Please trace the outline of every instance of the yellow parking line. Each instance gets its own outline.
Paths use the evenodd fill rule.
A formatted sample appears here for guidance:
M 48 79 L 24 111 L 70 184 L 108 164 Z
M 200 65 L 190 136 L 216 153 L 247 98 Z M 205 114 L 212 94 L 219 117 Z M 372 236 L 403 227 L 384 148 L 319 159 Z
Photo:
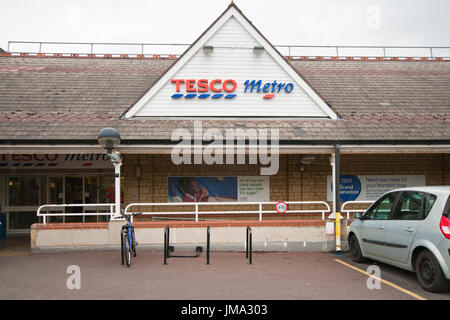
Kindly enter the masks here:
M 365 271 L 351 265 L 338 259 L 333 259 L 336 261 L 350 268 L 360 272 L 368 276 L 378 280 L 396 289 L 397 290 L 409 295 L 419 300 L 428 300 L 412 292 L 401 287 L 390 282 L 373 275 Z

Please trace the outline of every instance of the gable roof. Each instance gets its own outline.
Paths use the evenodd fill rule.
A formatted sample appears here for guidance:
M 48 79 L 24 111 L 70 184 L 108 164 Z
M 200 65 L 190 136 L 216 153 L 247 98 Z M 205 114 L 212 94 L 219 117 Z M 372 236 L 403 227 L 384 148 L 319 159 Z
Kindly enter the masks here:
M 154 59 L 114 59 L 13 57 L 0 56 L 0 143 L 89 143 L 96 144 L 97 133 L 104 127 L 113 126 L 120 132 L 124 143 L 144 143 L 150 141 L 169 141 L 173 130 L 180 127 L 193 128 L 193 120 L 184 118 L 173 119 L 161 118 L 130 120 L 121 120 L 120 116 L 173 64 L 174 60 Z M 276 119 L 208 119 L 203 122 L 203 127 L 230 128 L 237 126 L 251 128 L 280 128 L 280 140 L 302 143 L 319 143 L 325 141 L 338 141 L 375 143 L 392 142 L 450 142 L 450 63 L 425 61 L 291 61 L 292 65 L 328 102 L 342 118 L 338 121 L 326 120 Z
M 171 105 L 172 101 L 163 93 L 162 103 L 155 102 L 156 106 L 150 107 L 152 99 L 165 89 L 167 94 L 172 86 L 169 81 L 196 57 L 201 56 L 200 49 L 214 39 L 224 26 L 232 21 L 237 20 L 235 24 L 240 26 L 240 33 L 246 33 L 246 39 L 228 39 L 224 42 L 232 46 L 239 45 L 241 40 L 247 45 L 251 44 L 263 47 L 270 60 L 264 64 L 272 63 L 271 67 L 275 66 L 281 68 L 282 72 L 292 79 L 300 87 L 299 91 L 300 95 L 297 99 L 302 100 L 308 99 L 307 108 L 313 111 L 304 110 L 306 116 L 327 117 L 333 119 L 339 118 L 332 109 L 320 96 L 301 76 L 263 35 L 252 24 L 232 1 L 228 7 L 207 29 L 160 78 L 124 115 L 124 118 L 153 115 L 171 115 L 167 110 L 173 108 L 182 112 L 190 108 L 195 109 L 192 103 L 180 106 L 177 100 L 175 106 Z M 243 108 L 238 105 L 234 107 L 229 103 L 223 106 L 219 103 L 214 104 L 219 110 L 218 114 L 223 113 L 223 108 L 234 110 L 226 116 L 240 115 L 249 116 L 269 116 L 281 113 L 283 103 L 279 102 L 275 111 L 273 106 L 259 105 L 256 110 L 241 114 Z M 258 62 L 259 66 L 250 67 L 245 63 L 238 65 L 231 64 L 231 68 L 237 68 L 231 72 L 236 73 L 247 67 L 246 72 L 259 71 L 264 65 Z M 211 59 L 205 59 L 200 65 L 196 65 L 196 70 L 201 69 L 198 74 L 212 69 L 217 62 L 205 63 Z M 204 105 L 200 103 L 197 112 L 191 114 L 196 115 L 207 112 L 214 107 L 210 107 L 205 110 Z M 303 107 L 299 105 L 295 109 L 297 114 Z M 189 71 L 185 76 L 192 77 Z M 251 60 L 257 60 L 252 55 Z M 287 104 L 293 104 L 291 99 Z

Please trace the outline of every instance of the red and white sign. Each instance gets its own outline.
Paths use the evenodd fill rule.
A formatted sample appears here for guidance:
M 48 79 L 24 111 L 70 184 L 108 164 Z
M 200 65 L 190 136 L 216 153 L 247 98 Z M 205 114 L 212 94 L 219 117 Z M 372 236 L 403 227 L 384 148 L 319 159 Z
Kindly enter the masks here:
M 0 168 L 11 169 L 11 168 L 20 169 L 96 169 L 111 169 L 113 166 L 108 155 L 106 154 L 0 154 Z
M 285 202 L 281 201 L 280 201 L 276 204 L 275 208 L 276 210 L 279 214 L 283 214 L 286 213 L 287 209 L 287 204 Z

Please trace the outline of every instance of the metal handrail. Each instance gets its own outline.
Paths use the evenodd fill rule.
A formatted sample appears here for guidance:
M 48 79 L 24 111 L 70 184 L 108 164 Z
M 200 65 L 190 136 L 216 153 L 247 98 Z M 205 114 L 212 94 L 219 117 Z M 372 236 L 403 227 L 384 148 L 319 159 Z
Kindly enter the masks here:
M 37 210 L 37 216 L 43 216 L 43 223 L 45 224 L 47 219 L 45 218 L 52 216 L 91 216 L 108 215 L 112 218 L 114 216 L 115 210 L 114 211 L 115 203 L 94 203 L 90 204 L 47 204 L 39 206 Z M 47 211 L 51 211 L 48 209 L 63 209 L 70 207 L 109 207 L 109 213 L 103 212 L 93 212 L 71 213 L 62 212 L 52 213 L 49 212 L 45 213 L 41 213 L 42 209 L 47 209 Z
M 263 210 L 262 205 L 275 205 L 279 202 L 274 201 L 272 202 L 194 202 L 190 203 L 188 202 L 166 203 L 132 203 L 126 206 L 124 210 L 124 215 L 131 214 L 138 212 L 129 211 L 131 207 L 136 206 L 144 207 L 149 206 L 189 206 L 194 207 L 194 211 L 187 211 L 179 212 L 181 211 L 159 212 L 146 212 L 138 211 L 144 215 L 179 215 L 194 214 L 196 223 L 199 221 L 199 215 L 206 214 L 210 215 L 221 214 L 258 214 L 259 218 L 259 221 L 262 221 L 263 214 L 272 213 L 277 213 L 277 210 Z M 286 213 L 322 213 L 322 220 L 325 220 L 325 214 L 331 212 L 329 204 L 323 201 L 286 201 L 286 205 L 322 205 L 326 207 L 321 210 L 287 210 Z M 225 206 L 246 205 L 258 205 L 258 210 L 243 210 L 207 211 L 199 211 L 199 207 L 204 206 Z M 131 216 L 131 222 L 133 222 L 133 216 Z
M 27 44 L 38 45 L 38 51 L 28 53 L 34 54 L 43 53 L 43 45 L 58 45 L 63 46 L 67 45 L 90 46 L 90 52 L 78 52 L 83 55 L 93 54 L 97 54 L 101 55 L 108 54 L 120 56 L 120 53 L 102 53 L 98 52 L 94 53 L 94 48 L 100 46 L 136 46 L 140 52 L 130 53 L 132 55 L 136 54 L 145 55 L 154 55 L 152 54 L 144 54 L 145 47 L 188 47 L 192 44 L 182 43 L 144 43 L 126 42 L 122 43 L 114 42 L 66 42 L 44 41 L 8 41 L 7 51 L 13 53 L 21 53 L 17 51 L 11 52 L 11 45 L 18 44 Z M 357 45 L 299 45 L 281 44 L 279 45 L 274 45 L 275 48 L 280 49 L 287 49 L 288 53 L 288 56 L 302 56 L 300 55 L 292 55 L 292 51 L 295 49 L 315 48 L 320 49 L 333 49 L 335 52 L 335 56 L 339 56 L 343 49 L 376 49 L 381 50 L 380 55 L 362 55 L 368 57 L 393 57 L 387 54 L 387 50 L 400 49 L 426 49 L 429 53 L 429 57 L 434 58 L 436 50 L 450 50 L 450 46 L 393 46 Z M 159 54 L 162 55 L 173 55 L 178 56 L 181 54 Z M 440 57 L 450 57 L 450 53 L 448 55 L 444 55 Z M 359 55 L 354 55 L 355 57 L 359 57 Z M 46 53 L 52 54 L 50 51 Z M 415 56 L 407 56 L 411 58 Z
M 376 201 L 346 201 L 348 202 L 344 202 L 341 207 L 341 212 L 346 213 L 347 213 L 347 221 L 349 218 L 350 213 L 363 212 L 364 212 L 368 209 L 349 209 L 345 210 L 345 206 L 353 204 L 369 204 L 369 205 L 375 202 Z

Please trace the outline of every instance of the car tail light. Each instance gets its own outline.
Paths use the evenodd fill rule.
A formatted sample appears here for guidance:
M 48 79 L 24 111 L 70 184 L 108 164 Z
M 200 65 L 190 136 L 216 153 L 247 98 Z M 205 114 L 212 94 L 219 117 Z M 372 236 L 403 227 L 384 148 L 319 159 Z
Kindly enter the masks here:
M 450 219 L 443 215 L 440 221 L 440 228 L 442 232 L 445 237 L 445 238 L 450 239 Z

